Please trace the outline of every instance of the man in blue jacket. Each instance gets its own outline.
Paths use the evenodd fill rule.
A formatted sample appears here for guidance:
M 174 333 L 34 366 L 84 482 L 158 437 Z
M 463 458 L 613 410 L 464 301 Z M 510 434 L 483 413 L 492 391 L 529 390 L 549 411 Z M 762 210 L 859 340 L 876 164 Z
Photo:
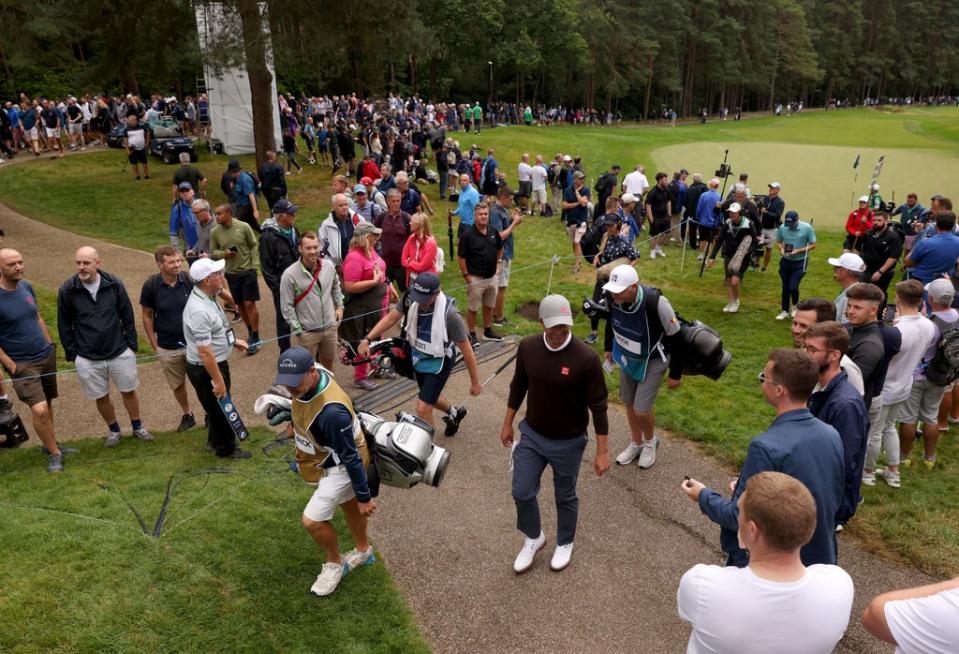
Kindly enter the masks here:
M 170 244 L 179 251 L 194 250 L 199 239 L 197 221 L 196 217 L 192 212 L 192 205 L 194 198 L 194 190 L 190 182 L 184 181 L 178 185 L 178 197 L 171 207 L 169 230 Z M 181 247 L 180 235 L 182 234 L 185 247 Z
M 810 396 L 808 403 L 809 410 L 814 416 L 835 429 L 839 434 L 843 447 L 845 478 L 843 497 L 836 519 L 838 524 L 843 525 L 854 515 L 860 500 L 860 491 L 869 427 L 868 412 L 862 397 L 849 381 L 846 373 L 841 367 L 841 361 L 849 346 L 849 335 L 841 324 L 835 321 L 825 321 L 813 325 L 806 330 L 803 343 L 800 347 L 813 359 L 819 369 L 819 382 L 817 390 Z
M 694 479 L 685 480 L 682 487 L 690 499 L 697 502 L 705 515 L 721 526 L 721 547 L 727 555 L 727 565 L 748 566 L 748 552 L 740 547 L 738 539 L 738 500 L 751 476 L 764 471 L 782 472 L 798 479 L 809 489 L 816 501 L 817 523 L 812 539 L 800 550 L 803 565 L 835 564 L 837 559 L 835 535 L 836 516 L 842 500 L 845 480 L 842 443 L 835 429 L 814 417 L 807 408 L 807 401 L 819 379 L 818 367 L 805 352 L 784 348 L 773 351 L 758 378 L 765 400 L 775 408 L 776 418 L 768 430 L 751 441 L 738 479 L 731 483 L 732 496 L 728 499 Z
M 951 211 L 941 211 L 936 218 L 936 225 L 937 233 L 932 237 L 918 241 L 904 261 L 904 267 L 910 269 L 910 277 L 917 279 L 925 285 L 944 274 L 952 274 L 955 269 L 956 261 L 959 256 L 959 237 L 954 232 L 956 224 L 956 215 Z
M 722 221 L 721 214 L 719 210 L 723 199 L 718 191 L 720 181 L 715 177 L 708 182 L 708 190 L 701 194 L 697 203 L 695 219 L 697 224 L 700 253 L 697 258 L 698 262 L 706 257 L 709 248 Z

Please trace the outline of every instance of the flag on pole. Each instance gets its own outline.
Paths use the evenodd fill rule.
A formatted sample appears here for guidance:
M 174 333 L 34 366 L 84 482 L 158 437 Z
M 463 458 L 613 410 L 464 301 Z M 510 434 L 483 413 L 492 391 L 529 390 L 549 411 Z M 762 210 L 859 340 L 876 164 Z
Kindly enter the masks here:
M 853 164 L 853 169 L 858 169 L 858 168 L 860 164 L 860 154 L 857 154 L 857 156 Z

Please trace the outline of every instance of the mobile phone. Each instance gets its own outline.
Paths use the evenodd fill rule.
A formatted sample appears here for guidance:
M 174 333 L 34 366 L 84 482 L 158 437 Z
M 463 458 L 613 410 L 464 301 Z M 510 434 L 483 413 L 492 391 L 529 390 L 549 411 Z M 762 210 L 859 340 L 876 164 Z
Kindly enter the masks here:
M 606 374 L 612 374 L 614 369 L 614 365 L 609 360 L 604 360 L 602 367 Z
M 238 248 L 235 246 L 228 248 L 228 251 L 235 253 L 238 253 Z
M 785 244 L 784 246 L 784 250 L 786 254 L 789 254 L 793 252 L 794 248 L 795 247 L 791 244 Z

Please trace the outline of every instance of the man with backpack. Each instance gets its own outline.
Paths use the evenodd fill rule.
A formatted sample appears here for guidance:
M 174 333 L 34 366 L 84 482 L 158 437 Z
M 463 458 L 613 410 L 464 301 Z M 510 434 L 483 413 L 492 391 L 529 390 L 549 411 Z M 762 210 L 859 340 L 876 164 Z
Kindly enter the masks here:
M 618 176 L 621 169 L 619 165 L 613 165 L 610 169 L 602 174 L 597 180 L 594 186 L 597 196 L 597 201 L 595 205 L 600 211 L 604 211 L 606 205 L 606 201 L 614 192 L 618 185 Z
M 620 397 L 626 407 L 631 431 L 631 439 L 626 448 L 615 458 L 618 465 L 628 465 L 638 457 L 638 466 L 644 470 L 654 464 L 660 437 L 655 435 L 653 405 L 663 378 L 669 370 L 669 388 L 674 391 L 681 385 L 682 363 L 679 349 L 673 345 L 680 332 L 680 324 L 669 301 L 658 289 L 640 284 L 638 274 L 632 265 L 622 264 L 613 269 L 603 291 L 609 298 L 610 317 L 607 321 L 604 339 L 604 355 L 607 363 L 620 366 Z
M 494 157 L 494 149 L 489 148 L 487 157 L 484 161 L 482 166 L 481 187 L 483 196 L 489 196 L 495 199 L 498 187 L 498 164 Z
M 228 164 L 228 173 L 233 182 L 231 200 L 236 208 L 236 218 L 247 224 L 259 235 L 261 229 L 259 223 L 259 214 L 257 204 L 257 196 L 260 192 L 258 181 L 253 174 L 243 170 L 239 160 L 231 159 Z
M 926 285 L 925 289 L 931 309 L 929 316 L 936 329 L 935 336 L 914 372 L 911 392 L 905 406 L 900 432 L 900 457 L 903 468 L 911 467 L 910 454 L 916 438 L 916 424 L 920 419 L 923 423 L 924 466 L 930 471 L 934 468 L 936 460 L 936 449 L 940 434 L 938 423 L 938 409 L 945 392 L 959 377 L 959 312 L 951 306 L 956 292 L 951 281 L 945 278 L 939 278 Z

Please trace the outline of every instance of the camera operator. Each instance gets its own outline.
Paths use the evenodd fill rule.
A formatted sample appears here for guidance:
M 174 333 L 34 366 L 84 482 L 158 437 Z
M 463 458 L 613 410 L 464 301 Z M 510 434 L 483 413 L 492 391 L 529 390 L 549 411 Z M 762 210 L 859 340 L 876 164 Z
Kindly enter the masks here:
M 749 250 L 756 241 L 756 232 L 751 221 L 743 218 L 740 205 L 734 202 L 728 207 L 729 217 L 722 226 L 711 255 L 707 260 L 707 265 L 710 269 L 714 264 L 716 255 L 721 249 L 724 261 L 725 279 L 729 300 L 723 311 L 727 313 L 737 313 L 740 305 L 741 282 L 749 265 Z
M 295 346 L 280 354 L 275 384 L 286 387 L 292 396 L 292 421 L 295 433 L 296 455 L 300 475 L 307 483 L 316 483 L 316 489 L 303 511 L 302 524 L 326 555 L 326 561 L 310 591 L 319 596 L 327 596 L 333 593 L 341 580 L 349 571 L 375 562 L 375 557 L 367 536 L 367 522 L 376 510 L 366 471 L 369 455 L 363 433 L 349 397 L 326 370 L 315 366 L 312 354 L 304 348 Z M 337 506 L 341 508 L 355 545 L 353 550 L 341 555 L 336 530 L 331 522 Z
M 903 245 L 904 253 L 907 258 L 919 231 L 921 231 L 924 225 L 922 216 L 925 211 L 925 207 L 919 203 L 917 194 L 913 192 L 908 194 L 906 202 L 898 207 L 892 212 L 891 216 L 901 215 L 900 222 L 902 228 L 902 232 L 905 236 Z
M 781 185 L 777 182 L 771 182 L 768 186 L 768 195 L 762 196 L 759 208 L 763 240 L 765 247 L 764 259 L 762 267 L 764 273 L 768 267 L 771 257 L 773 245 L 777 239 L 779 229 L 785 209 L 784 200 L 779 196 Z
M 608 295 L 609 311 L 604 340 L 604 355 L 607 362 L 620 365 L 620 396 L 626 408 L 631 432 L 631 442 L 616 458 L 618 464 L 627 465 L 639 456 L 638 466 L 644 469 L 654 465 L 660 437 L 654 435 L 654 420 L 653 405 L 663 377 L 669 368 L 669 389 L 674 390 L 681 385 L 682 361 L 679 348 L 674 347 L 674 339 L 680 332 L 680 325 L 671 305 L 658 289 L 641 285 L 636 271 L 631 265 L 623 264 L 614 268 L 602 290 Z

